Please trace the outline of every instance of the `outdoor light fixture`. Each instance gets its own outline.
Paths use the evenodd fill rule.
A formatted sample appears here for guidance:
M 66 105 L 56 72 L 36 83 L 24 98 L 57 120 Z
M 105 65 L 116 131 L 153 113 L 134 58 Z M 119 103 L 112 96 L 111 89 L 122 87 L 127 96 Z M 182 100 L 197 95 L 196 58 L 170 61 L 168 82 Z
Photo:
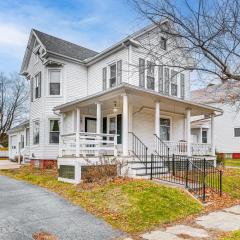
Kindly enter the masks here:
M 114 101 L 114 105 L 113 110 L 114 113 L 117 113 L 119 108 L 117 107 L 117 103 L 118 102 Z

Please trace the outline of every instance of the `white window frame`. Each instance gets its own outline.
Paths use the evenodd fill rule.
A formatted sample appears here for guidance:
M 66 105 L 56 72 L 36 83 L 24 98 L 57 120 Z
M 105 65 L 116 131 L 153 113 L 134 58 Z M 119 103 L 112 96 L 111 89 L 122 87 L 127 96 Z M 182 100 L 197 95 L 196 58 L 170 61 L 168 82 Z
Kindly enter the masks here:
M 50 133 L 52 132 L 50 128 L 50 122 L 55 120 L 59 121 L 59 136 L 60 134 L 60 119 L 58 118 L 49 118 L 48 121 L 48 137 L 49 139 L 48 140 L 49 144 L 54 145 L 58 145 L 59 143 L 60 142 L 56 143 L 50 142 Z
M 32 139 L 34 147 L 35 146 L 36 146 L 40 144 L 40 120 L 38 119 L 37 119 L 33 121 L 33 130 L 32 128 L 33 133 L 32 137 L 33 137 Z M 34 141 L 34 138 L 35 130 L 34 132 L 36 122 L 38 122 L 39 124 L 39 133 L 38 131 L 39 135 L 38 139 L 39 137 L 38 142 L 39 143 L 35 143 Z
M 48 71 L 48 75 L 47 94 L 48 92 L 47 96 L 53 98 L 63 97 L 62 96 L 62 91 L 63 87 L 62 84 L 63 86 L 62 81 L 63 83 L 62 78 L 63 78 L 62 73 L 63 75 L 62 70 L 63 72 L 62 68 L 49 68 Z M 50 78 L 51 80 L 50 75 L 51 71 L 59 71 L 60 73 L 60 94 L 58 95 L 51 95 L 50 92 Z

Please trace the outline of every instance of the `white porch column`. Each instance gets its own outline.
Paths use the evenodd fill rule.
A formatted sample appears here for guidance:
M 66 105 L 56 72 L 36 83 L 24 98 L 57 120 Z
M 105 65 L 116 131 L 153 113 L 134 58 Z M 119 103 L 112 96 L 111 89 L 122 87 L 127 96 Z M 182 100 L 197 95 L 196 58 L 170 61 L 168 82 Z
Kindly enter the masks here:
M 129 122 L 128 126 L 129 128 L 128 130 L 129 132 L 133 132 L 133 105 L 131 104 L 129 104 L 128 110 L 129 118 Z M 129 140 L 129 150 L 133 151 L 132 141 Z
M 215 118 L 214 114 L 211 114 L 211 139 L 212 151 L 212 155 L 215 156 L 215 126 L 214 122 Z
M 59 157 L 62 157 L 63 155 L 63 139 L 62 135 L 64 134 L 63 131 L 63 125 L 64 117 L 64 113 L 61 113 L 60 120 L 59 128 L 60 132 L 59 137 Z
M 101 103 L 97 102 L 96 104 L 97 108 L 96 119 L 97 117 L 96 124 L 96 133 L 99 134 L 101 133 Z
M 160 136 L 160 102 L 156 102 L 155 105 L 155 133 L 159 138 Z
M 125 93 L 123 96 L 123 106 L 122 123 L 122 140 L 123 152 L 123 156 L 128 156 L 128 125 L 129 120 L 128 111 L 128 97 Z
M 186 109 L 186 133 L 187 149 L 187 155 L 190 156 L 191 156 L 191 109 Z
M 80 131 L 80 108 L 77 108 L 76 121 L 76 157 L 79 157 L 80 155 L 80 133 L 79 135 Z

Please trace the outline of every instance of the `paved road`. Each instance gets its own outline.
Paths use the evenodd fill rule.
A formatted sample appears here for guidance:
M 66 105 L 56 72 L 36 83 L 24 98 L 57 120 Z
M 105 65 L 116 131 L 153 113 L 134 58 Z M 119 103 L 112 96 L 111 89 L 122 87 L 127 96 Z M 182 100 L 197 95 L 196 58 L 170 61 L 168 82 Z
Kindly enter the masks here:
M 9 178 L 4 176 L 0 176 L 0 240 L 25 240 L 32 239 L 32 233 L 39 231 L 45 231 L 50 232 L 58 236 L 60 240 L 105 240 L 123 236 L 121 232 L 113 229 L 110 225 L 86 212 L 81 208 L 73 205 L 63 199 L 56 194 L 50 192 L 42 188 Z

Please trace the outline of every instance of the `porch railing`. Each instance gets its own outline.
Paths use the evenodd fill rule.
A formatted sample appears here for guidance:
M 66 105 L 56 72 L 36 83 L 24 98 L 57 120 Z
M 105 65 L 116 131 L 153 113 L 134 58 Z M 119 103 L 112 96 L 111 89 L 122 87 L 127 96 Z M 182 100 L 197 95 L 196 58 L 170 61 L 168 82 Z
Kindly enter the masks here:
M 59 147 L 59 155 L 62 156 L 91 156 L 108 155 L 112 155 L 117 156 L 117 135 L 115 134 L 106 134 L 102 133 L 100 134 L 94 133 L 80 132 L 78 135 L 77 133 L 65 134 L 61 135 L 61 139 Z
M 213 153 L 212 149 L 212 145 L 211 144 L 201 143 L 203 144 L 197 143 L 191 143 L 191 149 L 192 155 L 201 156 L 211 155 L 212 151 Z
M 166 151 L 169 151 L 169 155 L 175 154 L 176 155 L 181 155 L 183 156 L 188 155 L 187 152 L 188 143 L 183 141 L 163 141 L 160 139 L 155 135 L 155 151 L 160 155 L 166 155 Z M 204 144 L 194 143 L 190 143 L 191 155 L 199 156 L 203 156 L 212 155 L 212 145 L 203 143 Z
M 176 142 L 178 141 L 163 141 L 169 149 L 169 151 L 170 155 L 174 154 L 181 155 L 187 155 L 187 142 L 180 141 Z
M 147 162 L 148 158 L 147 160 L 148 147 L 132 132 L 129 132 L 130 135 L 132 139 L 132 151 L 135 156 L 146 166 L 146 172 L 147 170 Z

